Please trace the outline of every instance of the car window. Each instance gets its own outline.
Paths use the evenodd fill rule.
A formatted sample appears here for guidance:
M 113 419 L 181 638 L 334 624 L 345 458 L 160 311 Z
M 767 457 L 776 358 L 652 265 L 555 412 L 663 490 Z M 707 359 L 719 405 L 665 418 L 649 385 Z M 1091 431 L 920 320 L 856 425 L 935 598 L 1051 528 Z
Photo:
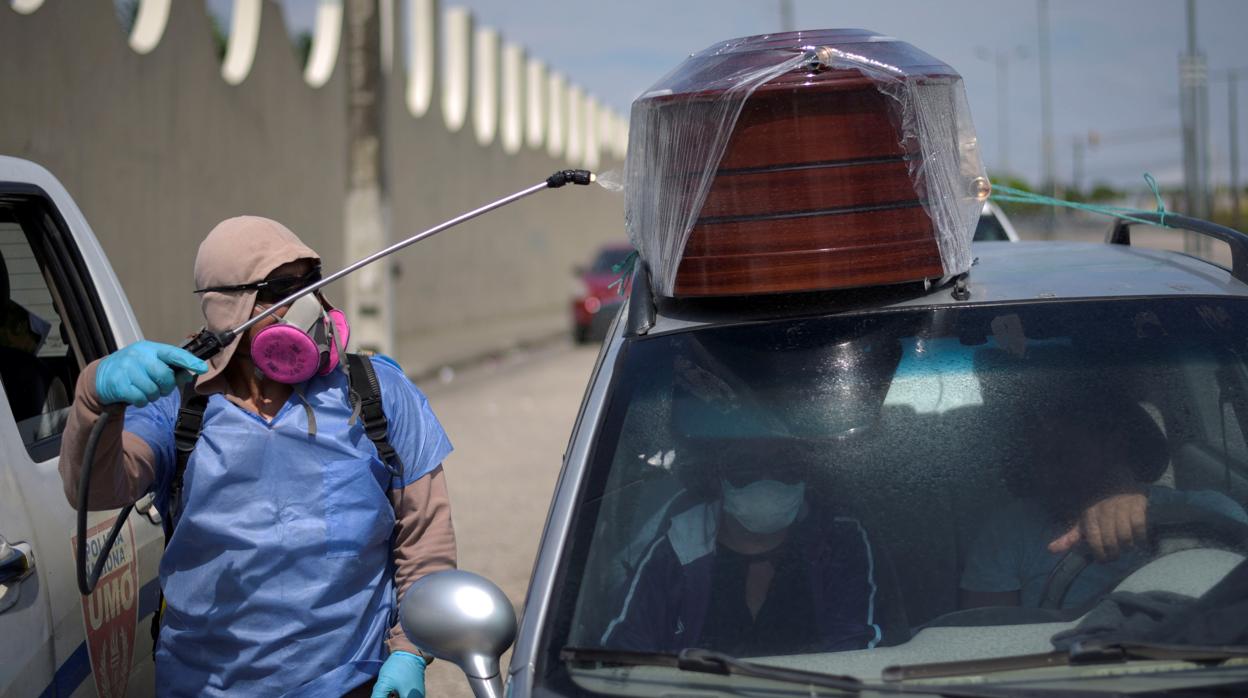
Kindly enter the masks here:
M 750 657 L 827 655 L 807 668 L 853 674 L 857 653 L 918 646 L 920 629 L 959 615 L 961 589 L 1018 591 L 1025 608 L 985 614 L 980 624 L 1016 626 L 1045 652 L 1052 631 L 1028 621 L 1057 557 L 1045 549 L 1086 508 L 1112 493 L 1142 491 L 1152 506 L 1190 514 L 1198 527 L 1209 516 L 1248 526 L 1248 466 L 1243 440 L 1248 374 L 1240 358 L 1248 340 L 1248 304 L 1235 300 L 1165 299 L 973 307 L 783 321 L 696 330 L 626 341 L 613 378 L 611 400 L 597 436 L 563 574 L 570 593 L 553 627 L 568 629 L 555 643 L 666 653 L 694 645 Z M 1069 588 L 1063 609 L 1086 608 L 1151 559 L 1142 549 L 1115 564 L 1092 568 Z M 1186 583 L 1174 570 L 1151 582 L 1160 590 Z
M 1002 225 L 995 215 L 981 215 L 974 234 L 973 240 L 978 242 L 989 241 L 1008 241 L 1009 237 Z
M 23 442 L 35 462 L 55 456 L 59 449 L 59 439 L 67 419 L 77 376 L 85 364 L 84 351 L 97 355 L 101 346 L 100 328 L 104 326 L 94 312 L 78 261 L 56 218 L 50 215 L 46 200 L 36 196 L 14 196 L 0 199 L 0 343 L 0 381 Z M 64 309 L 68 303 L 85 312 L 68 316 Z

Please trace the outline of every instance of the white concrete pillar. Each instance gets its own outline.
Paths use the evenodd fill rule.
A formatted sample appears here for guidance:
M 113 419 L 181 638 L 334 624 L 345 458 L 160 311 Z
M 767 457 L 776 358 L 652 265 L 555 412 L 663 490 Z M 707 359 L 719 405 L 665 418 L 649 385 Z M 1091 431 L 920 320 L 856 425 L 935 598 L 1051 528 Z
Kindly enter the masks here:
M 434 92 L 437 38 L 437 0 L 409 0 L 407 18 L 409 42 L 409 51 L 407 59 L 407 75 L 406 104 L 409 112 L 416 117 L 424 116 L 431 106 Z
M 130 48 L 140 54 L 150 53 L 159 43 L 167 26 L 171 5 L 171 0 L 141 0 L 128 41 Z
M 343 31 L 343 11 L 342 0 L 319 0 L 316 13 L 310 54 L 304 69 L 304 79 L 310 86 L 318 88 L 327 83 L 332 75 L 339 56 L 340 42 Z M 383 31 L 382 40 L 386 37 Z
M 239 85 L 245 80 L 253 65 L 258 43 L 263 0 L 234 0 L 234 4 L 226 53 L 222 65 L 222 76 L 229 85 Z
M 484 147 L 492 143 L 497 132 L 499 109 L 499 38 L 497 30 L 487 27 L 481 27 L 474 32 L 472 72 L 472 104 L 474 132 L 478 143 Z
M 464 7 L 450 7 L 443 14 L 443 31 L 442 109 L 445 126 L 453 133 L 458 132 L 464 125 L 468 116 L 471 67 L 472 27 L 473 19 L 470 11 Z
M 547 81 L 545 65 L 538 59 L 530 58 L 527 65 L 525 87 L 525 123 L 526 143 L 530 149 L 540 149 L 545 142 L 549 104 L 546 99 Z
M 566 105 L 565 84 L 563 76 L 551 70 L 548 77 L 547 86 L 547 116 L 546 149 L 549 156 L 557 158 L 564 156 L 565 136 L 565 109 Z
M 502 83 L 500 121 L 501 133 L 501 143 L 506 153 L 513 154 L 519 151 L 524 141 L 524 99 L 525 89 L 523 68 L 525 63 L 524 48 L 517 44 L 506 43 L 502 53 Z

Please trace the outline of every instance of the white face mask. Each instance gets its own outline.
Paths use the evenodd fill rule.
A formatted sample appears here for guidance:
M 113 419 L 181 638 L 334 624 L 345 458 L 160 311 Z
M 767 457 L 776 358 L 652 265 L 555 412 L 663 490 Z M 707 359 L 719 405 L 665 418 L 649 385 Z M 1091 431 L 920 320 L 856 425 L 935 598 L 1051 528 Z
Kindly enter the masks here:
M 774 533 L 788 526 L 795 520 L 804 498 L 805 483 L 788 484 L 773 480 L 760 480 L 739 488 L 733 486 L 725 480 L 721 480 L 723 491 L 723 510 L 734 518 L 747 530 L 753 533 L 763 535 Z

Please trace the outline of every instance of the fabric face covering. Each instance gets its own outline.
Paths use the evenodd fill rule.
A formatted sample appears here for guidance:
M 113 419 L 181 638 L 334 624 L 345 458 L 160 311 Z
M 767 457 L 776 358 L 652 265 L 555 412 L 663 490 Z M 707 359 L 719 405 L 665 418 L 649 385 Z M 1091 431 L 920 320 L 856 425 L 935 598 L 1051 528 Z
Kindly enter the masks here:
M 804 497 L 805 483 L 788 484 L 774 480 L 760 480 L 741 487 L 734 487 L 726 480 L 721 480 L 723 491 L 723 510 L 734 518 L 747 530 L 753 533 L 763 535 L 774 533 L 792 524 L 800 510 Z

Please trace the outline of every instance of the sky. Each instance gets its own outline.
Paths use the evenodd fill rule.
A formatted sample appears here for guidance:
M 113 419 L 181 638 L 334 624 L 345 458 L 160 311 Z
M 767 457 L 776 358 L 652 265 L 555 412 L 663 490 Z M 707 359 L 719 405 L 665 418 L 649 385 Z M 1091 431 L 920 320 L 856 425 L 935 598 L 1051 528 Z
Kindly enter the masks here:
M 1084 182 L 1106 181 L 1119 186 L 1141 186 L 1144 171 L 1152 172 L 1163 185 L 1181 182 L 1178 58 L 1187 45 L 1184 0 L 1050 0 L 1051 54 L 1056 171 L 1060 180 L 1071 178 L 1073 143 L 1096 131 L 1100 144 L 1087 150 Z M 478 24 L 497 28 L 505 40 L 516 42 L 620 113 L 627 113 L 631 100 L 689 54 L 724 39 L 780 30 L 781 0 L 641 0 L 588 2 L 568 0 L 443 0 L 442 7 L 461 5 L 471 8 Z M 847 27 L 871 29 L 906 41 L 947 62 L 963 75 L 985 162 L 992 173 L 1001 172 L 1001 131 L 997 115 L 998 89 L 995 64 L 983 56 L 1001 51 L 1010 55 L 1007 85 L 1009 169 L 1034 182 L 1041 174 L 1037 0 L 792 0 L 796 27 L 803 29 Z M 1248 56 L 1241 49 L 1248 40 L 1248 0 L 1197 0 L 1197 39 L 1212 71 L 1248 67 Z M 1229 180 L 1227 81 L 1212 82 L 1209 103 L 1213 183 L 1223 185 Z M 310 25 L 317 0 L 281 0 L 293 32 Z M 1248 150 L 1248 116 L 1240 116 L 1240 151 Z M 206 0 L 210 9 L 226 13 L 231 0 Z M 1248 80 L 1240 81 L 1240 102 L 1248 113 Z

